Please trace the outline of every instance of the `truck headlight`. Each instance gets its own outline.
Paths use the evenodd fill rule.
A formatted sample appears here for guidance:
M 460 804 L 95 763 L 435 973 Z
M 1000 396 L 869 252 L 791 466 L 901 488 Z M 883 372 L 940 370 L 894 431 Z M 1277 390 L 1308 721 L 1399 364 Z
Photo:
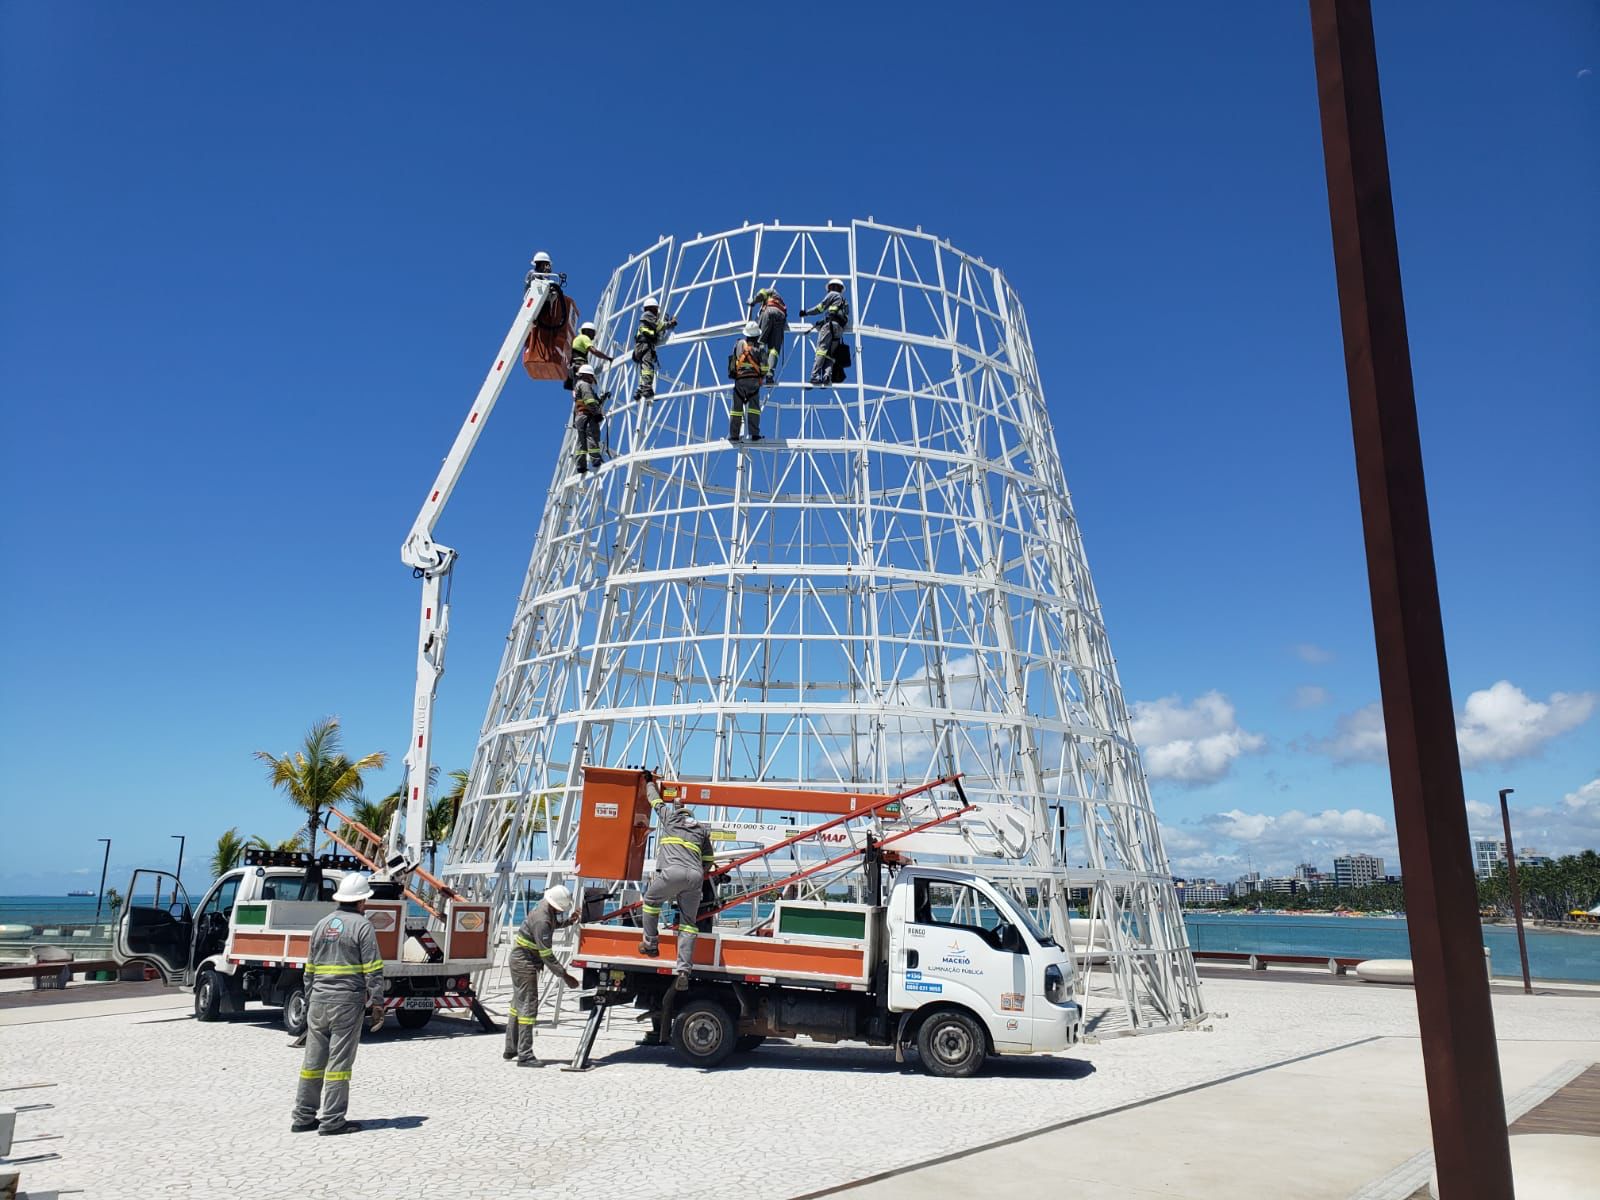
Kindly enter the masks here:
M 1044 987 L 1046 999 L 1053 1004 L 1061 1004 L 1067 999 L 1066 981 L 1059 965 L 1051 964 L 1046 967 L 1044 978 Z

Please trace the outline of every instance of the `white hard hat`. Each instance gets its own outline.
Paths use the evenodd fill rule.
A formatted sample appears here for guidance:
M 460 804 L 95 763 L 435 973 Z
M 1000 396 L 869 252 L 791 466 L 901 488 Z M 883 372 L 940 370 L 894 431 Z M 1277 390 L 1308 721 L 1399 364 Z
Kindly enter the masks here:
M 751 338 L 759 336 L 760 332 L 760 327 L 757 322 L 751 321 L 744 326 L 743 333 L 746 338 Z
M 532 260 L 532 265 L 536 266 L 542 262 L 548 264 L 552 261 L 548 252 L 542 251 L 536 252 Z
M 596 331 L 596 325 L 591 321 L 584 321 L 580 326 L 580 333 L 593 335 Z
M 335 902 L 344 903 L 353 903 L 370 898 L 373 894 L 367 876 L 359 872 L 351 872 L 343 876 L 333 897 Z
M 563 885 L 555 885 L 547 890 L 544 894 L 544 898 L 549 902 L 552 907 L 561 912 L 569 912 L 573 906 L 573 898 L 570 891 Z
M 576 373 L 578 377 L 582 378 L 595 379 L 595 374 L 593 367 L 586 363 L 578 368 Z
M 646 309 L 655 308 L 659 309 L 659 304 L 656 296 L 647 296 L 642 303 L 642 308 Z
M 844 284 L 842 279 L 835 277 L 829 279 L 827 284 L 828 290 L 843 290 Z

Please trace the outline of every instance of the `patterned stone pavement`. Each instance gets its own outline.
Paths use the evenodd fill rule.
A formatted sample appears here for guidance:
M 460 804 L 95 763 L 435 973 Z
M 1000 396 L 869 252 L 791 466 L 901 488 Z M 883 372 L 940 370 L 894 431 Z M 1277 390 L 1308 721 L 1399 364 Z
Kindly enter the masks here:
M 418 1034 L 389 1029 L 364 1041 L 355 1065 L 350 1116 L 371 1125 L 359 1135 L 334 1140 L 288 1133 L 288 1113 L 299 1060 L 271 1011 L 200 1025 L 182 1009 L 117 1013 L 0 1027 L 0 1087 L 52 1082 L 54 1087 L 3 1096 L 54 1107 L 20 1117 L 18 1135 L 61 1135 L 34 1148 L 57 1150 L 60 1159 L 24 1168 L 24 1192 L 95 1197 L 237 1197 L 344 1200 L 438 1194 L 461 1200 L 543 1197 L 794 1197 L 1067 1120 L 1374 1036 L 1415 1036 L 1415 1002 L 1409 989 L 1309 986 L 1241 979 L 1207 981 L 1206 1001 L 1219 1015 L 1209 1030 L 1113 1040 L 1054 1056 L 996 1060 L 975 1080 L 940 1080 L 895 1064 L 890 1052 L 859 1047 L 771 1043 L 712 1073 L 683 1067 L 668 1050 L 635 1048 L 636 1028 L 620 1013 L 597 1045 L 597 1067 L 587 1074 L 519 1069 L 500 1060 L 501 1041 L 465 1020 L 440 1017 Z M 1537 1003 L 1496 1002 L 1501 1038 L 1568 1037 L 1578 1003 L 1591 1021 L 1594 1002 L 1539 998 Z M 568 1058 L 578 1027 L 570 1012 L 561 1027 L 540 1029 L 537 1046 L 544 1059 Z

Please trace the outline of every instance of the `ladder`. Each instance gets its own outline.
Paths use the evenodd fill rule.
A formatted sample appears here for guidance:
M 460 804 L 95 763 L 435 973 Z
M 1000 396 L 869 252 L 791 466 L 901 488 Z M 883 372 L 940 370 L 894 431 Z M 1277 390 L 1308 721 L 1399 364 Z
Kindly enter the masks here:
M 329 838 L 373 872 L 381 870 L 387 858 L 386 839 L 329 804 L 326 809 L 329 816 L 338 818 L 337 827 L 330 823 L 324 823 L 324 831 Z M 442 926 L 445 921 L 444 907 L 448 900 L 459 898 L 457 892 L 418 865 L 409 872 L 412 880 L 426 886 L 416 888 L 410 883 L 402 885 L 404 895 L 429 913 Z

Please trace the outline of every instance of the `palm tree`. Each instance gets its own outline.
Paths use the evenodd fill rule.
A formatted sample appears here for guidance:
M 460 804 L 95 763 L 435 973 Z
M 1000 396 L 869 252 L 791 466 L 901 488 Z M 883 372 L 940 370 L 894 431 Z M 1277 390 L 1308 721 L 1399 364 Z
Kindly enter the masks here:
M 232 827 L 220 836 L 210 862 L 212 878 L 218 878 L 238 864 L 249 843 L 239 835 L 238 827 Z
M 337 716 L 320 719 L 311 727 L 300 750 L 277 757 L 265 751 L 256 751 L 254 756 L 267 765 L 271 785 L 284 791 L 293 803 L 307 813 L 307 828 L 311 853 L 316 854 L 318 828 L 322 809 L 331 803 L 359 801 L 362 797 L 364 772 L 381 768 L 387 758 L 381 751 L 352 761 L 342 751 L 340 728 Z

